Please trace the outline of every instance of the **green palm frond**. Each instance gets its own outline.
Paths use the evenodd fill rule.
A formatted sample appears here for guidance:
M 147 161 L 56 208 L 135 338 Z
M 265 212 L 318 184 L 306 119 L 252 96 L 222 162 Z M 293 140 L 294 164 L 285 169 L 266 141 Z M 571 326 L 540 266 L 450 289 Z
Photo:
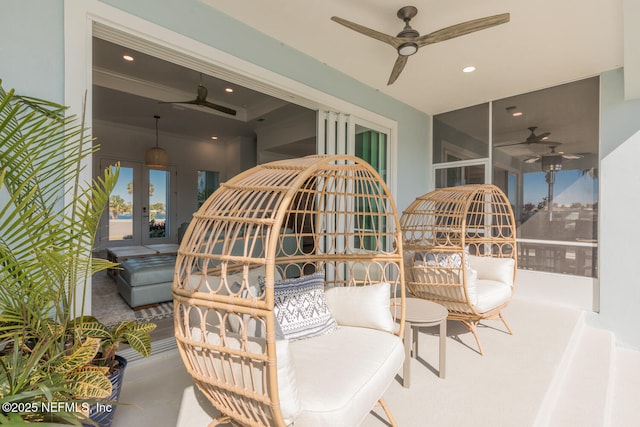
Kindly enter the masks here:
M 111 261 L 93 258 L 91 249 L 99 228 L 99 220 L 108 204 L 109 196 L 117 181 L 119 168 L 105 170 L 102 176 L 86 182 L 81 179 L 89 158 L 97 149 L 84 127 L 84 119 L 65 115 L 68 108 L 52 102 L 18 95 L 12 90 L 5 92 L 0 81 L 0 254 L 0 401 L 39 401 L 89 399 L 102 399 L 110 394 L 111 384 L 106 375 L 107 368 L 92 366 L 103 341 L 111 336 L 88 322 L 79 332 L 71 320 L 84 314 L 84 299 L 91 276 L 97 272 L 115 266 Z M 42 414 L 15 414 L 10 417 L 0 412 L 0 423 L 58 421 Z M 62 422 L 75 421 L 83 417 L 72 413 L 55 414 Z

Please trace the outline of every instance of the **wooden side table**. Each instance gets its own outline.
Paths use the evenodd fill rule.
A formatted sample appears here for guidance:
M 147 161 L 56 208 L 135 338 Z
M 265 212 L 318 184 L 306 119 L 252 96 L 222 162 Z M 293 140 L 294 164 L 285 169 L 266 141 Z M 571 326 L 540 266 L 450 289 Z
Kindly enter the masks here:
M 439 326 L 439 378 L 445 378 L 446 348 L 446 329 L 448 312 L 446 308 L 439 304 L 426 300 L 418 298 L 406 298 L 405 313 L 404 345 L 405 353 L 405 359 L 403 367 L 403 386 L 407 389 L 410 385 L 410 357 L 418 358 L 418 328 L 423 327 Z

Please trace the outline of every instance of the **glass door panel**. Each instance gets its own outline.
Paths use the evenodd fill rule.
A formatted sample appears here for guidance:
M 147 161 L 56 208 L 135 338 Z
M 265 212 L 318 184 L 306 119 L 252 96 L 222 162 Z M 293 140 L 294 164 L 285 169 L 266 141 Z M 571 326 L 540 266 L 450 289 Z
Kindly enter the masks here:
M 167 237 L 168 216 L 169 198 L 169 182 L 170 176 L 169 171 L 164 170 L 150 169 L 148 179 L 149 179 L 148 188 L 148 211 L 145 216 L 145 208 L 143 205 L 143 217 L 147 218 L 148 222 L 147 230 L 148 230 L 147 238 L 151 240 L 165 238 Z
M 117 183 L 110 196 L 108 214 L 103 215 L 99 237 L 99 247 L 135 246 L 170 242 L 172 224 L 170 219 L 175 218 L 175 209 L 171 203 L 171 197 L 175 194 L 174 183 L 170 177 L 176 173 L 173 169 L 167 170 L 148 169 L 140 163 L 130 162 L 120 162 L 120 171 Z M 101 163 L 101 168 L 114 168 L 117 161 L 103 159 Z
M 134 213 L 137 208 L 134 196 L 134 177 L 137 175 L 135 166 L 127 166 L 121 165 L 117 183 L 110 196 L 109 203 L 108 238 L 108 243 L 121 242 L 126 241 L 127 244 L 134 244 L 134 232 L 135 228 Z M 110 167 L 115 170 L 115 165 Z
M 390 156 L 391 150 L 389 137 L 391 130 L 359 118 L 341 113 L 331 112 L 318 112 L 318 128 L 317 133 L 319 154 L 344 154 L 353 155 L 366 161 L 379 173 L 389 188 L 393 188 L 391 181 L 395 178 L 390 171 L 392 161 Z M 337 227 L 370 228 L 379 228 L 384 230 L 388 225 L 375 214 L 379 209 L 367 194 L 381 189 L 361 189 L 359 193 L 363 195 L 352 202 L 358 213 L 357 224 L 337 224 Z M 367 242 L 351 241 L 342 244 L 357 247 L 363 246 L 372 250 L 380 250 L 376 245 L 388 246 L 390 242 Z
M 376 131 L 356 124 L 355 129 L 356 133 L 355 138 L 355 156 L 367 161 L 381 176 L 386 183 L 387 180 L 387 160 L 388 156 L 387 149 L 387 134 L 382 132 Z

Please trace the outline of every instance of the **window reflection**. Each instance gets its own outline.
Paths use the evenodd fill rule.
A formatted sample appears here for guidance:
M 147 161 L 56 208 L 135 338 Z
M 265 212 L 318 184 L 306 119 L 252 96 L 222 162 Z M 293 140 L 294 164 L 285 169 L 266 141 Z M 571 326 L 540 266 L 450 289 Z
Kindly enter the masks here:
M 484 158 L 489 157 L 489 104 L 487 103 L 433 116 L 433 163 L 439 163 Z
M 599 81 L 597 77 L 493 102 L 493 158 L 495 183 L 506 191 L 511 201 L 518 224 L 519 252 L 519 268 L 593 277 L 597 276 L 597 258 L 598 163 Z M 521 116 L 513 116 L 513 110 L 523 112 Z
M 593 277 L 597 277 L 598 159 L 599 119 L 599 79 L 595 77 L 579 81 L 433 116 L 433 162 L 436 167 L 436 188 L 481 182 L 478 178 L 482 169 L 476 165 L 447 164 L 451 162 L 491 158 L 492 183 L 501 188 L 509 197 L 517 222 L 519 257 L 519 268 Z M 489 125 L 492 129 L 491 140 L 492 151 L 489 157 Z

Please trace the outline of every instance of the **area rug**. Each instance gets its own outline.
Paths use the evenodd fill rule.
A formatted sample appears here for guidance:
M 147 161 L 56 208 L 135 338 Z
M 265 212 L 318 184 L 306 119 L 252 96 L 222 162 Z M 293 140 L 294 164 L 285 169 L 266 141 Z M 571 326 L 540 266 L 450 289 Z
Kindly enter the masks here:
M 116 324 L 121 321 L 126 321 L 151 322 L 170 317 L 173 315 L 173 304 L 171 301 L 159 304 L 158 305 L 138 310 L 133 310 L 120 295 L 113 280 L 105 272 L 101 272 L 93 276 L 92 285 L 92 315 L 106 325 L 111 326 Z
M 138 310 L 135 310 L 134 315 L 135 313 L 136 320 L 142 322 L 155 321 L 171 317 L 173 316 L 173 301 L 168 301 L 154 306 Z

